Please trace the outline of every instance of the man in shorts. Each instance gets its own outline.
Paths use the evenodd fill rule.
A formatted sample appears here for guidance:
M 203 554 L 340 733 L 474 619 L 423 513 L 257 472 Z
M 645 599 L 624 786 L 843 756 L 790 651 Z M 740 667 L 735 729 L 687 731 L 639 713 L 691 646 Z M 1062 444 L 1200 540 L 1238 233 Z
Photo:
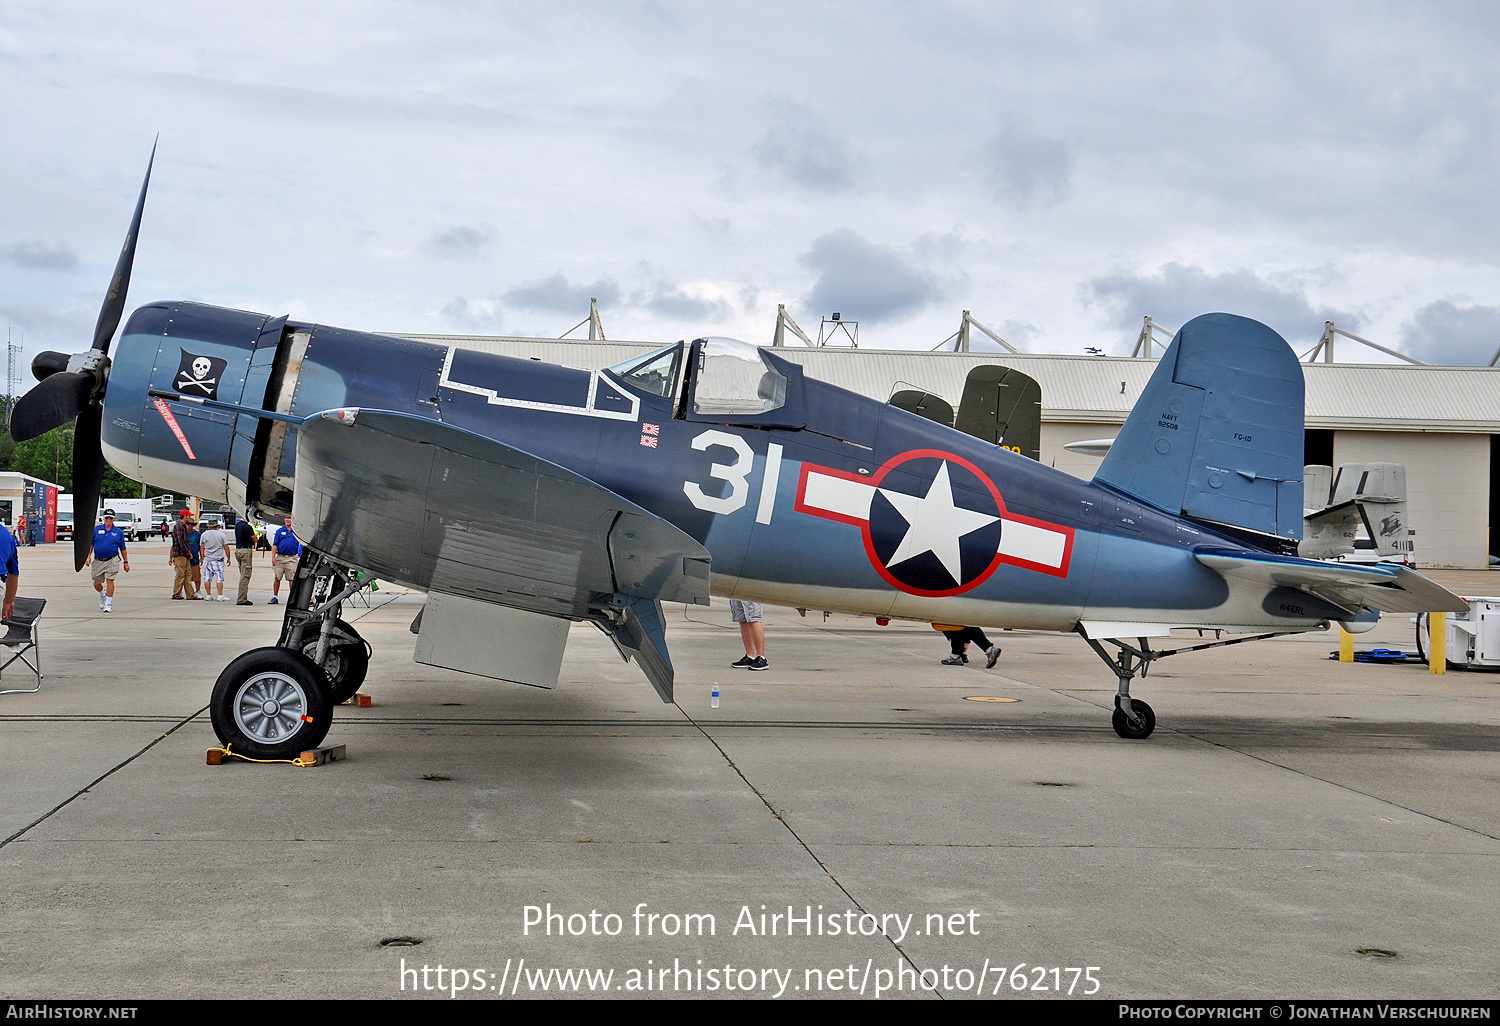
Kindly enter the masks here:
M 282 580 L 293 582 L 301 550 L 301 543 L 294 533 L 291 519 L 287 518 L 283 526 L 275 532 L 272 551 L 273 573 L 273 595 L 268 604 L 279 604 L 279 592 Z
M 91 566 L 93 586 L 99 594 L 100 609 L 107 613 L 112 611 L 112 600 L 115 590 L 115 579 L 120 570 L 129 571 L 128 556 L 123 531 L 115 526 L 115 514 L 113 509 L 105 509 L 102 524 L 96 527 L 85 565 Z
M 768 669 L 768 662 L 765 656 L 765 643 L 762 623 L 763 613 L 763 604 L 731 599 L 729 601 L 732 620 L 740 626 L 745 655 L 730 666 L 756 671 Z
M 220 529 L 218 520 L 209 520 L 200 540 L 203 573 L 205 582 L 204 594 L 209 600 L 220 601 L 227 601 L 228 597 L 223 594 L 227 557 L 228 535 Z

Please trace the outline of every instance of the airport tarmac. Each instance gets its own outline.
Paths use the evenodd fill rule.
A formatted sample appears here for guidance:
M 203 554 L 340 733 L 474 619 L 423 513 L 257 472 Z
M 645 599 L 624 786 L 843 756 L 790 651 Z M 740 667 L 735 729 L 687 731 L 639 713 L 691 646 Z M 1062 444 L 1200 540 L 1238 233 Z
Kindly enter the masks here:
M 575 626 L 558 690 L 541 692 L 414 664 L 409 627 L 422 598 L 389 587 L 345 614 L 376 650 L 366 685 L 372 708 L 339 708 L 327 743 L 347 745 L 348 760 L 323 766 L 207 764 L 209 690 L 222 667 L 240 652 L 273 642 L 280 619 L 263 553 L 255 570 L 254 605 L 171 601 L 165 545 L 140 542 L 107 616 L 64 545 L 22 550 L 22 594 L 44 596 L 42 691 L 0 699 L 0 997 L 13 998 L 448 998 L 463 971 L 464 999 L 579 994 L 736 997 L 883 996 L 1053 998 L 1057 989 L 1104 998 L 1494 998 L 1500 990 L 1500 675 L 1328 661 L 1338 635 L 1313 634 L 1164 659 L 1132 692 L 1154 705 L 1159 727 L 1148 741 L 1122 741 L 1108 725 L 1115 680 L 1077 637 L 993 631 L 1005 651 L 995 670 L 940 666 L 947 642 L 928 626 L 768 609 L 768 672 L 730 670 L 742 648 L 725 606 L 668 608 L 679 704 L 668 707 L 595 630 Z M 1358 647 L 1413 648 L 1404 614 L 1357 638 Z M 1459 592 L 1500 593 L 1500 575 L 1434 573 Z M 30 686 L 12 667 L 1 687 Z

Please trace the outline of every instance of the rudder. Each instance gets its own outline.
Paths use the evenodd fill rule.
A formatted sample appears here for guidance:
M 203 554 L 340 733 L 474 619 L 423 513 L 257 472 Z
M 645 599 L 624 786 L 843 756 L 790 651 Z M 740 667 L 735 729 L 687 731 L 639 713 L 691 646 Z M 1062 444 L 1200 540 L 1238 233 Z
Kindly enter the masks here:
M 1217 313 L 1194 318 L 1179 330 L 1093 479 L 1166 511 L 1289 539 L 1302 538 L 1302 473 L 1304 449 L 1304 383 L 1301 365 L 1283 338 L 1264 324 L 1236 315 Z

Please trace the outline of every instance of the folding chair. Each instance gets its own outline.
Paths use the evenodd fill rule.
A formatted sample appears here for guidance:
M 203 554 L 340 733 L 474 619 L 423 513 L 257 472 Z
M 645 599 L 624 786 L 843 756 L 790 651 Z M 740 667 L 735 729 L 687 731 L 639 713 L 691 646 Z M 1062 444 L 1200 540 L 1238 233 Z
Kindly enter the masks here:
M 25 693 L 34 693 L 40 690 L 43 675 L 40 669 L 39 618 L 46 604 L 46 599 L 16 597 L 12 617 L 0 622 L 8 631 L 0 640 L 0 676 L 13 663 L 19 659 L 35 676 L 36 687 L 29 689 L 14 689 L 0 690 L 0 694 Z

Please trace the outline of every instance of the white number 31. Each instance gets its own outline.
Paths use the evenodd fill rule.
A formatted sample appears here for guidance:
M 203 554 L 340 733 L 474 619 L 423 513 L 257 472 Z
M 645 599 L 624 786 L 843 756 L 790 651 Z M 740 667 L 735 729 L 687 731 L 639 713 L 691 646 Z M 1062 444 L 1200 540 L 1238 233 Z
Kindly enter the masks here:
M 708 430 L 692 439 L 692 448 L 701 451 L 717 446 L 733 450 L 738 458 L 733 464 L 712 463 L 709 470 L 710 477 L 730 482 L 729 495 L 719 498 L 707 495 L 696 482 L 685 482 L 682 489 L 694 506 L 702 510 L 718 514 L 730 514 L 740 509 L 746 504 L 749 488 L 747 478 L 754 465 L 754 453 L 746 441 L 737 435 L 717 430 Z

